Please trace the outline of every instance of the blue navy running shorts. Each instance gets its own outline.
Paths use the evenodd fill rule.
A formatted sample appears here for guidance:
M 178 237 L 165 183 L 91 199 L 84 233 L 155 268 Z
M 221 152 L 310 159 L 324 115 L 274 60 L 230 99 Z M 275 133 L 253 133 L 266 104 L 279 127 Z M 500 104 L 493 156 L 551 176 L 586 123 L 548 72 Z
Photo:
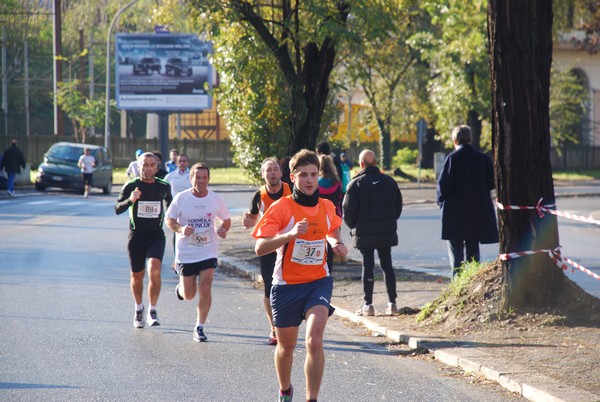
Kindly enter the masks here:
M 329 309 L 329 317 L 333 314 L 335 308 L 330 305 L 333 288 L 333 281 L 332 277 L 326 277 L 315 281 L 303 284 L 283 285 L 273 285 L 270 298 L 273 314 L 274 326 L 280 328 L 300 326 L 305 317 L 306 312 L 311 308 L 317 305 L 323 305 Z

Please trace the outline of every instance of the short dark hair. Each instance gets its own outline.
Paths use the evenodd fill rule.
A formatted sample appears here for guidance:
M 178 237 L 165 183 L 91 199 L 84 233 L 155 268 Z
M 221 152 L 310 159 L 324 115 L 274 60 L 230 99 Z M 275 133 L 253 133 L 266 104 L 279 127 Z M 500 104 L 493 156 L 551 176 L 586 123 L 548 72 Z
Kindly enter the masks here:
M 201 162 L 197 163 L 195 163 L 190 169 L 190 177 L 196 173 L 193 173 L 197 170 L 206 170 L 208 174 L 209 179 L 210 177 L 210 171 L 209 167 L 205 164 Z
M 320 170 L 320 162 L 318 157 L 315 152 L 311 151 L 307 149 L 302 149 L 295 154 L 291 159 L 289 163 L 291 173 L 293 173 L 296 168 L 308 165 L 315 165 Z
M 329 144 L 327 141 L 323 141 L 319 143 L 318 142 L 316 149 L 319 154 L 329 155 L 331 153 L 331 149 Z
M 470 126 L 466 125 L 459 125 L 453 129 L 452 133 L 452 137 L 453 141 L 455 141 L 460 145 L 467 144 L 472 142 L 472 135 Z

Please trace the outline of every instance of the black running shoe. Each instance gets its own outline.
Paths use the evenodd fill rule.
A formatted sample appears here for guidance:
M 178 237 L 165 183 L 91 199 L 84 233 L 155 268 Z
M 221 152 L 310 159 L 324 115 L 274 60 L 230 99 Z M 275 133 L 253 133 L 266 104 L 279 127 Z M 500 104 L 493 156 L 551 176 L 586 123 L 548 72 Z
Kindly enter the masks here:
M 179 282 L 176 286 L 175 291 L 176 295 L 179 300 L 184 300 L 184 299 L 180 294 L 179 292 L 180 284 Z
M 206 342 L 207 340 L 207 338 L 205 334 L 204 335 L 203 327 L 198 326 L 198 327 L 195 328 L 193 336 L 194 341 L 199 342 Z

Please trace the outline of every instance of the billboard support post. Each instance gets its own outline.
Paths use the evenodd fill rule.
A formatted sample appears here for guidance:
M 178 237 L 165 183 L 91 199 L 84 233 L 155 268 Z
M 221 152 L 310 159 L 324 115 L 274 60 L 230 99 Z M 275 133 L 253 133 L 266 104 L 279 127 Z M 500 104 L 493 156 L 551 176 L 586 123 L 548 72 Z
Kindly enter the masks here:
M 159 148 L 162 155 L 163 160 L 161 161 L 162 167 L 168 159 L 169 157 L 169 112 L 159 113 Z

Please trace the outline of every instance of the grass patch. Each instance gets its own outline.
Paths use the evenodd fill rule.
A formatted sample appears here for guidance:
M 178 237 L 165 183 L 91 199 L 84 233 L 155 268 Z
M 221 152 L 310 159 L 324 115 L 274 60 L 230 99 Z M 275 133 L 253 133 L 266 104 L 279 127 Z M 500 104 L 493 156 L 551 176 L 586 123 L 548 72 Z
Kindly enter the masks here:
M 210 168 L 210 184 L 236 184 L 253 185 L 252 181 L 245 175 L 242 168 L 234 167 L 227 168 Z M 126 168 L 115 168 L 113 171 L 113 184 L 123 184 L 129 180 L 126 174 Z
M 484 268 L 483 264 L 472 261 L 464 264 L 462 273 L 453 279 L 443 291 L 439 297 L 432 302 L 425 305 L 416 317 L 417 322 L 421 322 L 427 319 L 431 318 L 435 323 L 440 322 L 444 314 L 448 309 L 449 304 L 458 301 L 455 306 L 459 314 L 465 306 L 464 301 L 459 301 L 461 295 L 471 282 L 473 278 Z
M 600 179 L 600 170 L 583 170 L 581 171 L 561 171 L 553 172 L 553 180 L 577 181 L 588 180 Z

